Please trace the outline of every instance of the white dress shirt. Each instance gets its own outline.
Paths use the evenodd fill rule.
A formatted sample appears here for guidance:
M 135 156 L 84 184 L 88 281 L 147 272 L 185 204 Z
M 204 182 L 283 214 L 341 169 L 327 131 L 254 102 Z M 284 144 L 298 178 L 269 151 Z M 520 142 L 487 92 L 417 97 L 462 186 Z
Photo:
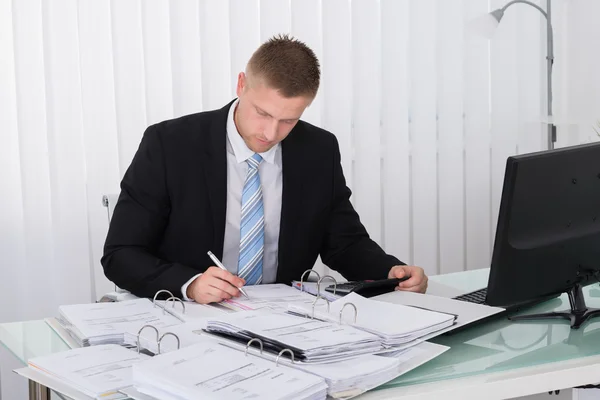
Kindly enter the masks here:
M 222 263 L 232 274 L 237 274 L 240 243 L 241 199 L 248 168 L 246 161 L 255 153 L 248 148 L 239 133 L 234 121 L 234 111 L 238 103 L 237 99 L 229 109 L 227 124 L 227 192 L 226 221 Z M 263 278 L 262 283 L 273 283 L 276 279 L 278 264 L 278 244 L 280 228 L 282 189 L 282 157 L 281 146 L 279 143 L 266 152 L 260 154 L 263 159 L 258 168 L 262 191 L 265 222 L 265 230 L 263 264 Z M 188 285 L 202 274 L 198 274 L 183 285 L 181 290 L 185 300 L 190 300 L 186 294 Z

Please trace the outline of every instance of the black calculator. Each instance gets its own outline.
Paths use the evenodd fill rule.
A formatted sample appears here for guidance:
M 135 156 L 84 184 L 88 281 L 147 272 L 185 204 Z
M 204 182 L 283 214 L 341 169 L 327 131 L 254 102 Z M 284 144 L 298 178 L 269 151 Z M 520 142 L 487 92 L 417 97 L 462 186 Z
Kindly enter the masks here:
M 352 281 L 339 284 L 336 286 L 332 284 L 325 288 L 325 291 L 333 293 L 335 287 L 335 294 L 343 296 L 353 292 L 361 295 L 365 297 L 371 297 L 393 291 L 398 284 L 410 278 L 410 276 L 402 278 L 398 278 L 378 280 L 374 280 Z

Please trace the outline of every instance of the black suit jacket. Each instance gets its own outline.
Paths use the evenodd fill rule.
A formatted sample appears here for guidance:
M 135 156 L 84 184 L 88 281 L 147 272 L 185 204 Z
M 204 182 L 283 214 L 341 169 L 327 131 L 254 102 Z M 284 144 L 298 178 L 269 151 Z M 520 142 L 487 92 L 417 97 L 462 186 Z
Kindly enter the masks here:
M 222 109 L 190 115 L 151 126 L 146 130 L 140 145 L 121 183 L 121 193 L 111 221 L 101 262 L 107 277 L 121 288 L 143 297 L 152 297 L 158 290 L 165 289 L 181 296 L 181 285 L 213 264 L 207 254 L 210 249 L 221 260 L 226 220 L 226 139 L 226 125 L 230 103 Z M 300 120 L 282 144 L 283 180 L 282 203 L 278 255 L 277 282 L 289 284 L 312 266 L 320 253 L 324 263 L 350 280 L 371 279 L 384 279 L 393 265 L 402 264 L 398 259 L 385 253 L 367 234 L 349 200 L 351 194 L 342 172 L 338 143 L 334 135 Z

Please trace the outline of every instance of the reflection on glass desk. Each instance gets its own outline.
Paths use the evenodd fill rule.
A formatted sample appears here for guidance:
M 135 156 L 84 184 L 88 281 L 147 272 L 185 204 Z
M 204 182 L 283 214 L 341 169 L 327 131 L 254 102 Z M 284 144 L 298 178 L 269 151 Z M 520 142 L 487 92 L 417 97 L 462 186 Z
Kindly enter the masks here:
M 556 320 L 540 322 L 510 322 L 504 316 L 466 329 L 460 332 L 436 338 L 430 341 L 451 347 L 447 352 L 429 362 L 378 388 L 371 395 L 367 394 L 366 399 L 379 398 L 380 389 L 392 389 L 390 395 L 394 394 L 396 388 L 402 393 L 402 388 L 433 382 L 448 382 L 460 378 L 481 376 L 485 374 L 513 371 L 524 368 L 600 355 L 600 318 L 590 320 L 578 330 L 571 330 L 567 320 Z M 30 357 L 41 356 L 68 349 L 67 345 L 44 320 L 3 324 L 0 325 L 0 342 L 25 365 Z M 438 284 L 468 292 L 485 286 L 487 282 L 488 270 L 478 270 L 430 277 L 432 290 Z M 541 312 L 569 308 L 568 298 L 564 295 L 523 311 L 524 313 Z M 597 283 L 584 288 L 587 304 L 591 307 L 600 307 L 600 288 Z
M 525 367 L 538 366 L 547 363 L 565 361 L 589 356 L 600 355 L 600 318 L 592 319 L 577 330 L 571 329 L 567 320 L 555 320 L 539 322 L 511 322 L 505 316 L 469 328 L 457 333 L 442 336 L 429 341 L 452 347 L 447 352 L 427 363 L 380 387 L 379 389 L 404 386 L 458 378 L 480 374 L 514 370 Z M 566 294 L 523 311 L 523 314 L 545 312 L 571 308 Z M 584 288 L 584 293 L 589 307 L 600 307 L 600 289 L 598 283 Z
M 43 320 L 30 321 L 0 324 L 0 342 L 16 357 L 25 365 L 30 358 L 51 354 L 69 349 L 69 347 L 53 329 Z

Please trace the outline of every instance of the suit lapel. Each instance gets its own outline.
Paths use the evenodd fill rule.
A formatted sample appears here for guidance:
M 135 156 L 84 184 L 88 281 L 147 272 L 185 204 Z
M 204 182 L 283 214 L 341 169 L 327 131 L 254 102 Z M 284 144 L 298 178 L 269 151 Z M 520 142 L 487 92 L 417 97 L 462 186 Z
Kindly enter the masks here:
M 227 186 L 226 126 L 229 109 L 232 103 L 217 111 L 209 130 L 204 148 L 203 167 L 211 210 L 213 218 L 213 226 L 214 240 L 213 251 L 218 258 L 222 260 L 223 252 L 224 235 L 226 220 Z
M 304 184 L 303 162 L 305 161 L 305 144 L 302 137 L 302 133 L 297 125 L 282 143 L 282 180 L 283 184 L 280 229 L 278 248 L 278 260 L 277 281 L 289 283 L 293 279 L 300 277 L 293 277 L 289 267 L 292 256 L 291 244 L 298 238 L 294 238 L 294 231 L 297 219 L 301 216 Z

